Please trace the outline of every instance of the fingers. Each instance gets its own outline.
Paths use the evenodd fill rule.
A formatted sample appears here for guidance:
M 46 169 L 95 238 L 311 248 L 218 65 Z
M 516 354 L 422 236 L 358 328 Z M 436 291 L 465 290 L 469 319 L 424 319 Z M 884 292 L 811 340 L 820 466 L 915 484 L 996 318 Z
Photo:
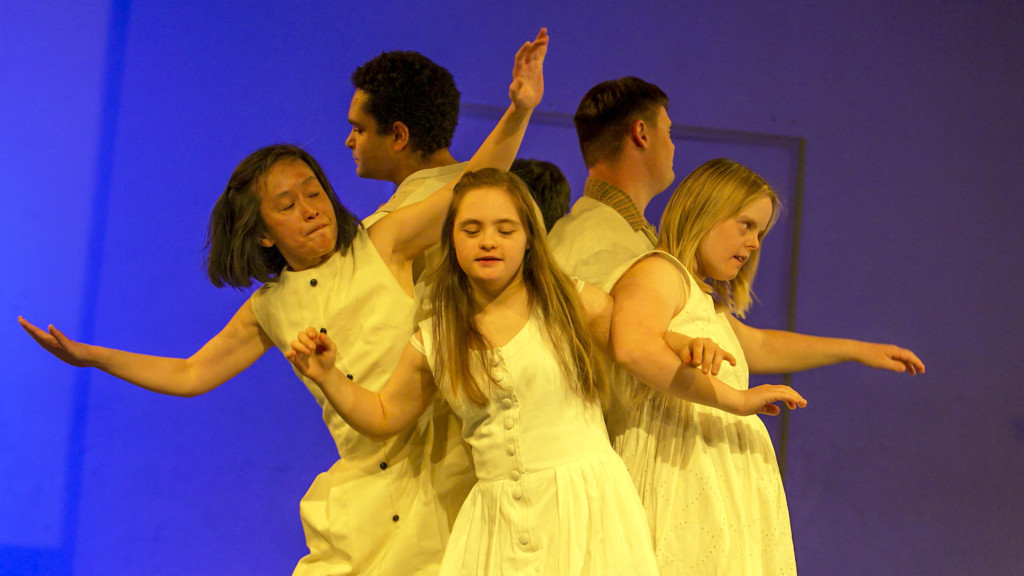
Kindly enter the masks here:
M 777 406 L 773 404 L 767 404 L 761 408 L 758 413 L 771 416 L 776 416 L 781 413 L 781 409 Z
M 26 320 L 22 317 L 19 316 L 18 321 L 20 326 L 36 341 L 41 344 L 45 344 L 49 339 L 48 333 L 37 327 Z
M 291 345 L 293 350 L 299 353 L 308 355 L 314 353 L 317 347 L 315 339 L 316 339 L 316 331 L 314 330 L 307 329 L 307 331 L 299 332 Z
M 899 372 L 908 371 L 913 375 L 920 374 L 925 372 L 925 367 L 922 361 L 910 350 L 899 348 L 892 356 L 893 359 L 901 364 L 903 369 Z
M 295 354 L 299 356 L 307 356 L 315 354 L 328 353 L 333 353 L 336 349 L 336 345 L 328 335 L 326 328 L 319 331 L 312 327 L 308 327 L 303 331 L 298 333 L 295 340 L 292 341 L 291 346 Z
M 319 350 L 326 353 L 333 353 L 336 349 L 336 345 L 331 338 L 327 335 L 326 329 L 322 329 L 318 337 Z
M 781 392 L 779 400 L 786 402 L 787 406 L 793 409 L 806 407 L 807 401 L 797 392 L 788 386 L 780 386 Z
M 69 347 L 67 345 L 72 342 L 70 338 L 67 337 L 60 331 L 54 326 L 51 323 L 48 327 L 48 332 L 61 347 L 65 348 Z
M 791 409 L 803 408 L 807 406 L 807 401 L 796 391 L 790 387 L 785 385 L 763 385 L 756 388 L 764 393 L 763 399 L 764 405 L 774 405 L 773 403 L 781 401 L 786 403 L 787 407 Z

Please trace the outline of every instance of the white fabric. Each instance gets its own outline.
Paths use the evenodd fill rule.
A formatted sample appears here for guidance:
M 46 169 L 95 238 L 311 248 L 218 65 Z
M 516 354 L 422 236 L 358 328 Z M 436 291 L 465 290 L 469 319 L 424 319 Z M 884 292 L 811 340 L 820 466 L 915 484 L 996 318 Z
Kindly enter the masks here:
M 642 384 L 634 381 L 630 396 L 647 398 L 639 403 L 629 399 L 612 404 L 624 413 L 609 415 L 609 430 L 615 450 L 620 454 L 633 478 L 648 515 L 658 563 L 663 575 L 730 575 L 796 574 L 796 570 L 787 503 L 774 450 L 765 426 L 758 416 L 742 417 L 647 390 Z M 674 264 L 688 281 L 687 304 L 670 322 L 669 330 L 693 337 L 708 337 L 737 357 L 736 367 L 723 363 L 717 378 L 736 389 L 748 389 L 748 365 L 725 311 L 716 310 L 713 298 L 701 290 L 695 278 L 675 259 L 663 252 L 654 252 Z
M 405 179 L 389 200 L 375 212 L 363 220 L 363 224 L 367 228 L 391 212 L 423 200 L 456 178 L 469 162 L 462 162 L 456 164 L 417 171 Z M 442 256 L 438 244 L 429 248 L 413 262 L 414 292 L 418 306 L 414 320 L 414 325 L 429 316 L 429 303 L 427 299 L 426 273 L 432 270 L 440 263 Z
M 318 386 L 299 375 L 320 405 L 341 459 L 329 470 L 319 475 L 299 505 L 310 553 L 299 562 L 295 574 L 436 574 L 451 523 L 474 480 L 469 457 L 445 404 L 439 402 L 410 430 L 384 443 L 364 438 L 345 423 L 326 400 Z M 364 230 L 360 229 L 347 253 L 337 253 L 321 266 L 298 272 L 284 270 L 278 280 L 262 286 L 251 299 L 258 322 L 280 350 L 287 351 L 298 332 L 309 326 L 326 328 L 338 347 L 338 368 L 369 390 L 380 391 L 389 379 L 413 329 L 416 304 L 393 277 Z M 445 472 L 440 482 L 435 482 L 435 469 Z
M 582 196 L 573 206 L 569 214 L 558 220 L 548 236 L 548 241 L 555 259 L 566 273 L 606 290 L 611 287 L 605 285 L 608 278 L 619 267 L 640 255 L 652 250 L 654 246 L 642 230 L 634 231 L 627 221 L 613 208 L 593 198 Z
M 362 220 L 363 225 L 367 228 L 388 214 L 400 208 L 423 200 L 452 180 L 465 168 L 468 162 L 463 162 L 441 167 L 420 170 L 410 175 L 399 185 L 390 199 L 373 213 Z
M 518 575 L 527 574 L 564 575 L 657 574 L 643 511 L 624 465 L 611 449 L 599 405 L 582 400 L 567 384 L 536 316 L 509 342 L 495 351 L 500 361 L 494 371 L 502 383 L 482 407 L 461 396 L 453 399 L 450 384 L 439 382 L 439 387 L 463 421 L 463 436 L 472 446 L 478 479 L 457 519 L 440 569 L 443 575 Z M 434 368 L 431 320 L 421 323 L 422 344 L 412 339 Z

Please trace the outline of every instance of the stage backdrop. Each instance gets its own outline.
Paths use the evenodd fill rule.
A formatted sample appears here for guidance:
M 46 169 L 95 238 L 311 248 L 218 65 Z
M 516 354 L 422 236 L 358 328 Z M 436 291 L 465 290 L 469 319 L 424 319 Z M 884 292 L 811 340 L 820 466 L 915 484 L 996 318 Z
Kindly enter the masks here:
M 468 2 L 397 3 L 125 0 L 89 2 L 0 2 L 0 258 L 9 276 L 0 286 L 4 374 L 0 408 L 0 574 L 286 574 L 305 550 L 296 506 L 309 483 L 337 457 L 315 404 L 276 352 L 209 395 L 191 399 L 158 396 L 95 371 L 71 369 L 38 348 L 14 322 L 18 314 L 88 342 L 163 355 L 188 356 L 224 325 L 248 294 L 209 286 L 202 265 L 207 216 L 236 162 L 261 145 L 285 141 L 304 145 L 320 160 L 348 207 L 363 216 L 388 197 L 391 186 L 357 179 L 345 142 L 351 70 L 383 50 L 416 49 L 452 70 L 463 95 L 464 112 L 453 150 L 467 158 L 506 101 L 513 53 L 544 24 L 552 33 L 545 97 L 523 155 L 556 160 L 578 189 L 585 174 L 568 120 L 585 90 L 602 80 L 633 74 L 660 85 L 671 97 L 677 181 L 702 161 L 729 154 L 763 172 L 789 199 L 784 225 L 768 237 L 754 323 L 900 344 L 914 349 L 928 365 L 928 374 L 914 378 L 847 365 L 792 376 L 810 406 L 770 425 L 784 458 L 798 564 L 803 574 L 1017 574 L 1024 558 L 1024 416 L 1021 281 L 1024 210 L 1019 172 L 1024 130 L 1024 5 L 1008 0 L 977 4 L 861 0 L 785 6 L 753 0 L 718 2 Z

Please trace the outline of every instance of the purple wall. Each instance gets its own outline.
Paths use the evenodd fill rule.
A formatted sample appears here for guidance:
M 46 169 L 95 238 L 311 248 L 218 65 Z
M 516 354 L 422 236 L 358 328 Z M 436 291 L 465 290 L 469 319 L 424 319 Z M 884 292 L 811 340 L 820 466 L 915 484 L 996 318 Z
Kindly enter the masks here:
M 503 106 L 513 51 L 543 24 L 553 35 L 544 112 L 571 114 L 586 88 L 605 79 L 633 73 L 658 84 L 672 97 L 671 114 L 676 125 L 804 138 L 807 150 L 796 324 L 804 332 L 888 341 L 912 348 L 928 363 L 928 374 L 913 379 L 850 365 L 797 374 L 793 380 L 811 405 L 791 415 L 786 478 L 799 566 L 803 574 L 1012 574 L 1024 563 L 1024 396 L 1013 383 L 1024 372 L 1020 270 L 1024 268 L 1020 171 L 1024 128 L 1024 5 L 1006 0 L 969 8 L 958 3 L 848 1 L 783 7 L 750 0 L 730 3 L 594 2 L 585 13 L 529 0 L 507 7 L 422 2 L 404 9 L 313 1 L 297 8 L 279 3 L 118 1 L 96 8 L 61 2 L 0 5 L 0 142 L 2 257 L 11 277 L 1 288 L 8 384 L 0 402 L 0 572 L 14 574 L 285 574 L 304 551 L 296 504 L 315 474 L 333 461 L 333 447 L 313 403 L 279 355 L 270 354 L 246 374 L 203 397 L 187 400 L 148 394 L 98 372 L 69 370 L 36 347 L 13 321 L 18 314 L 95 343 L 166 355 L 188 355 L 224 325 L 246 294 L 212 288 L 202 275 L 202 248 L 207 215 L 236 162 L 260 145 L 286 140 L 306 145 L 321 162 L 348 206 L 363 215 L 388 196 L 389 185 L 357 180 L 344 141 L 351 69 L 385 49 L 417 49 L 453 71 L 466 104 Z M 486 122 L 464 118 L 454 147 L 462 157 L 477 144 Z M 539 129 L 524 146 L 540 155 L 552 146 Z M 676 176 L 684 176 L 696 162 L 677 156 Z M 559 158 L 579 156 L 570 140 Z

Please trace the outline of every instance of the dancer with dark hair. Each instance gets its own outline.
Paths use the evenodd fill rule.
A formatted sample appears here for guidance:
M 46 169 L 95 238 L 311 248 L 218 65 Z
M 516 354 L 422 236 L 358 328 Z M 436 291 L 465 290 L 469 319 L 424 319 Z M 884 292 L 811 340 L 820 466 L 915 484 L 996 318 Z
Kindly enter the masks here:
M 449 150 L 459 116 L 460 93 L 450 72 L 421 54 L 410 51 L 383 52 L 357 68 L 351 78 L 354 91 L 348 114 L 351 130 L 345 145 L 351 149 L 358 177 L 392 182 L 397 188 L 389 200 L 362 222 L 369 226 L 385 215 L 399 208 L 422 200 L 459 175 L 465 168 L 465 162 L 458 163 Z
M 396 211 L 366 230 L 344 209 L 317 163 L 306 153 L 292 146 L 272 146 L 253 153 L 236 168 L 210 219 L 209 275 L 216 285 L 248 286 L 255 282 L 263 283 L 220 332 L 188 359 L 149 356 L 74 342 L 51 325 L 46 332 L 19 317 L 19 323 L 40 345 L 68 364 L 98 368 L 145 389 L 171 395 L 192 396 L 208 392 L 246 369 L 273 346 L 286 351 L 297 330 L 311 324 L 331 334 L 346 359 L 339 367 L 369 388 L 380 390 L 394 367 L 413 328 L 412 261 L 435 243 L 450 202 L 453 183 L 421 202 Z M 302 378 L 323 409 L 323 417 L 337 445 L 340 461 L 318 477 L 299 506 L 310 553 L 299 562 L 295 574 L 435 574 L 449 530 L 448 515 L 461 503 L 440 501 L 431 483 L 433 466 L 444 467 L 444 454 L 437 451 L 432 438 L 445 436 L 428 413 L 388 442 L 371 441 L 350 429 L 312 381 Z M 523 45 L 516 54 L 508 110 L 468 165 L 472 168 L 511 166 L 530 117 L 543 92 L 542 66 L 548 43 L 545 29 L 534 40 Z

